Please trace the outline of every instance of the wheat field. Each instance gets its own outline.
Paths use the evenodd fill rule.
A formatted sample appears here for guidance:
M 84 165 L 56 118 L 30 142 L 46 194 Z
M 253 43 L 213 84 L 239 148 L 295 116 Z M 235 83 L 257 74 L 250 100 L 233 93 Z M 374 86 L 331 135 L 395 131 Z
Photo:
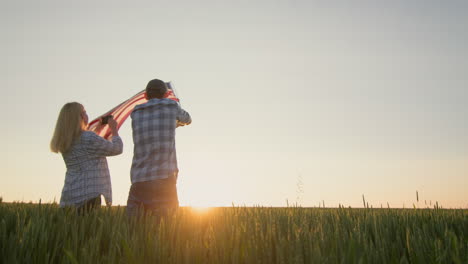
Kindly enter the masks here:
M 290 207 L 283 208 L 249 207 L 214 208 L 201 212 L 188 207 L 183 207 L 163 217 L 149 216 L 127 219 L 124 207 L 103 208 L 80 217 L 73 211 L 61 209 L 55 204 L 0 203 L 0 263 L 15 263 L 468 263 L 468 210 L 442 209 L 438 208 L 430 209 L 312 208 Z

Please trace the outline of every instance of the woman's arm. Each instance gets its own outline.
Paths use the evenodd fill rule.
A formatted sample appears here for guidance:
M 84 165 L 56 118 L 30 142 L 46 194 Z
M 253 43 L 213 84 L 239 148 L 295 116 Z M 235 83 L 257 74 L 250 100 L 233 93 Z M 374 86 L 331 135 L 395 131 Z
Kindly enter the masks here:
M 113 118 L 112 115 L 108 120 L 108 124 L 110 128 L 112 136 L 113 137 L 117 136 L 117 137 L 119 136 L 118 132 L 117 123 Z
M 112 156 L 121 154 L 123 150 L 123 143 L 118 133 L 117 124 L 116 120 L 112 119 L 107 120 L 111 130 L 112 137 L 110 141 L 103 138 L 99 136 L 93 132 L 90 132 L 90 134 L 87 138 L 89 139 L 87 146 L 89 152 L 97 156 Z

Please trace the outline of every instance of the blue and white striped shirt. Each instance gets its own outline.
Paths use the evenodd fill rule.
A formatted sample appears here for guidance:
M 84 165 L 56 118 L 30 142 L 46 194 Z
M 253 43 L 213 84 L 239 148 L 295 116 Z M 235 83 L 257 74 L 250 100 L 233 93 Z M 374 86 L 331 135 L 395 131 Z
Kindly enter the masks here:
M 109 141 L 101 137 L 90 131 L 83 131 L 81 135 L 68 152 L 62 154 L 64 160 L 67 168 L 64 185 L 60 201 L 60 207 L 66 206 L 79 205 L 88 200 L 98 196 L 103 195 L 108 204 L 112 204 L 112 190 L 110 176 L 106 156 L 114 156 L 122 153 L 123 149 L 123 143 L 119 136 L 114 137 Z
M 134 155 L 131 170 L 131 182 L 133 183 L 167 178 L 173 175 L 177 175 L 178 171 L 175 143 L 175 130 L 178 125 L 185 125 L 191 123 L 191 117 L 186 111 L 182 109 L 178 103 L 170 99 L 155 99 L 149 100 L 146 104 L 137 105 L 134 109 L 131 115 L 134 147 Z

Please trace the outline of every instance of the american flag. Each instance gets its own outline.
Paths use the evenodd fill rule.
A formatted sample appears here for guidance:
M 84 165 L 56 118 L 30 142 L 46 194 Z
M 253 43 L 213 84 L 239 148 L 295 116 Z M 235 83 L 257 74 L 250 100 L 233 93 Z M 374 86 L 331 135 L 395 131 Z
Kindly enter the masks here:
M 145 90 L 143 90 L 133 96 L 110 110 L 104 114 L 89 122 L 88 126 L 88 130 L 94 132 L 105 139 L 109 139 L 111 135 L 110 129 L 108 125 L 101 125 L 101 119 L 106 116 L 112 115 L 114 119 L 117 123 L 118 130 L 131 113 L 136 105 L 142 104 L 147 102 L 147 99 L 145 97 Z M 176 95 L 173 87 L 169 81 L 166 85 L 168 88 L 168 90 L 164 96 L 164 98 L 168 98 L 173 100 L 179 102 L 179 100 Z

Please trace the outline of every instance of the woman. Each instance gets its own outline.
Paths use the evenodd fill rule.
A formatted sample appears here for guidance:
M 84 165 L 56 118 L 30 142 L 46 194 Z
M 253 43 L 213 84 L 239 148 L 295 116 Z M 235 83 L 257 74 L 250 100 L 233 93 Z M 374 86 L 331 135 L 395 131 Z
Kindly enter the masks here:
M 60 207 L 71 206 L 77 207 L 79 212 L 87 211 L 92 208 L 100 207 L 101 203 L 101 195 L 103 195 L 107 205 L 111 205 L 112 201 L 112 191 L 109 171 L 107 163 L 106 156 L 111 156 L 121 154 L 123 149 L 123 144 L 121 139 L 118 134 L 117 125 L 116 121 L 111 118 L 108 121 L 112 135 L 111 141 L 106 140 L 92 132 L 86 130 L 88 122 L 88 116 L 83 106 L 75 102 L 64 104 L 61 110 L 57 121 L 53 137 L 50 146 L 52 152 L 61 153 L 65 162 L 67 168 L 64 185 L 60 201 Z

